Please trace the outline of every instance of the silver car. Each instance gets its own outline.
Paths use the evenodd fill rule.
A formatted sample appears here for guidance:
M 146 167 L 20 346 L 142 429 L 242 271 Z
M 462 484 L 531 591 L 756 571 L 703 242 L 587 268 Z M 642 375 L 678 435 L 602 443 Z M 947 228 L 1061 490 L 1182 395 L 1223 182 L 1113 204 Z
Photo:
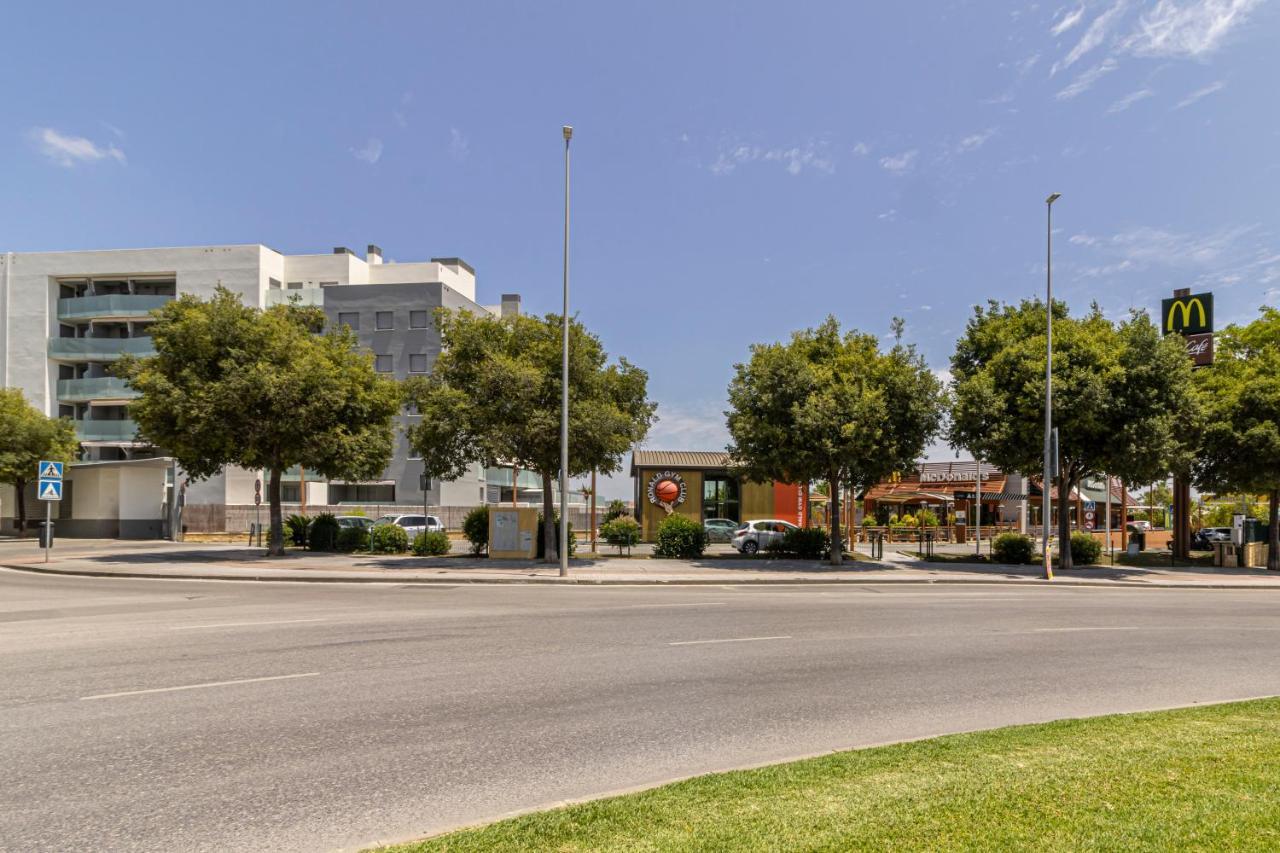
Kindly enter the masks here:
M 743 521 L 734 532 L 730 544 L 740 553 L 752 555 L 766 548 L 770 542 L 781 539 L 787 532 L 799 529 L 793 523 L 775 519 Z
M 729 519 L 719 518 L 710 518 L 703 521 L 704 531 L 709 542 L 730 542 L 734 532 L 738 526 L 738 522 Z
M 444 531 L 444 527 L 438 517 L 425 515 L 406 515 L 387 515 L 380 518 L 375 522 L 375 526 L 387 524 L 394 524 L 403 528 L 411 542 L 419 533 L 428 532 Z

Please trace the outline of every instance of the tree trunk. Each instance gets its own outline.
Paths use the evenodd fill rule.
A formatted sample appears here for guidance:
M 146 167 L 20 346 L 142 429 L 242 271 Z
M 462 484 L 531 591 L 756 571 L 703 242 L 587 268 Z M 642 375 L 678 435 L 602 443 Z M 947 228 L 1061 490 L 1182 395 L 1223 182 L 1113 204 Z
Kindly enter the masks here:
M 1058 570 L 1070 570 L 1073 566 L 1070 544 L 1071 534 L 1069 508 L 1068 500 L 1072 489 L 1075 483 L 1062 473 L 1058 481 L 1058 498 L 1057 507 L 1058 513 L 1059 551 Z
M 558 533 L 555 521 L 555 507 L 553 478 L 550 473 L 542 472 L 543 496 L 543 511 L 544 563 L 559 563 L 558 546 Z
M 22 478 L 15 478 L 16 506 L 16 520 L 20 536 L 25 536 L 26 530 L 26 519 L 25 486 L 27 481 Z
M 1280 571 L 1280 489 L 1272 489 L 1269 495 L 1269 535 L 1267 569 L 1273 571 Z
M 842 546 L 840 508 L 840 484 L 837 475 L 832 475 L 829 480 L 829 500 L 831 523 L 831 539 L 830 562 L 831 566 L 840 566 L 842 562 Z
M 269 510 L 269 521 L 270 527 L 268 549 L 268 556 L 284 556 L 284 550 L 281 499 L 281 489 L 282 471 L 278 466 L 270 469 L 268 488 Z

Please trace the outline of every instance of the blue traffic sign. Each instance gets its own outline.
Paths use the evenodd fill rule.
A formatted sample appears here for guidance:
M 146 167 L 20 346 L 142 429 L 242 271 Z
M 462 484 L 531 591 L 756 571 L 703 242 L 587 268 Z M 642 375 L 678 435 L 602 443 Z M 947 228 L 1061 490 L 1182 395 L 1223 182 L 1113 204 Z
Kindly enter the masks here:
M 37 495 L 40 500 L 47 501 L 59 501 L 62 499 L 63 481 L 59 479 L 41 479 L 38 484 Z
M 50 461 L 41 460 L 38 464 L 38 477 L 41 479 L 55 479 L 59 480 L 63 479 L 63 470 L 64 466 L 62 462 Z

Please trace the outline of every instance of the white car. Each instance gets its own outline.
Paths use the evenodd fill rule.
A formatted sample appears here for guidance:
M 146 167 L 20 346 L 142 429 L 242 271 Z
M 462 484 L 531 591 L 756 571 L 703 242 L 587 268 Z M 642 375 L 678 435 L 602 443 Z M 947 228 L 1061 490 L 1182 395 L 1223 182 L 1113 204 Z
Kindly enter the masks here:
M 730 543 L 740 553 L 752 555 L 764 549 L 771 541 L 780 540 L 787 532 L 798 529 L 796 525 L 785 521 L 773 519 L 743 521 L 733 533 Z
M 373 524 L 377 526 L 393 524 L 403 528 L 411 542 L 421 532 L 443 532 L 445 528 L 438 517 L 426 515 L 406 515 L 387 515 L 380 518 Z

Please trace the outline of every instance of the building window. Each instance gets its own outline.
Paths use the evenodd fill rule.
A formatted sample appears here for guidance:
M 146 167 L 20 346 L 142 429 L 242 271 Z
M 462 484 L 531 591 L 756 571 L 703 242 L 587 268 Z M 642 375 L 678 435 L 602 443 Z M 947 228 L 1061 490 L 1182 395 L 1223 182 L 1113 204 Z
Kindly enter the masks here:
M 329 495 L 331 503 L 377 503 L 395 503 L 395 486 L 391 484 L 349 484 L 329 483 Z
M 287 284 L 289 290 L 295 290 L 302 289 L 304 283 L 300 281 L 292 281 Z
M 389 311 L 377 311 L 375 314 L 375 330 L 390 330 L 394 328 L 393 317 L 393 312 Z
M 360 327 L 359 316 L 359 312 L 340 312 L 338 315 L 338 324 L 349 328 L 354 331 L 359 331 Z
M 410 328 L 415 329 L 423 329 L 428 328 L 429 318 L 429 312 L 424 310 L 415 310 L 410 312 Z
M 409 373 L 426 373 L 428 369 L 426 354 L 410 354 Z
M 282 284 L 280 279 L 273 278 L 269 278 L 269 289 L 276 290 L 281 289 Z
M 391 373 L 393 370 L 393 361 L 391 355 L 375 355 L 375 370 L 380 373 Z
M 336 281 L 321 281 L 318 285 L 322 288 L 336 286 L 340 283 Z
M 703 483 L 703 519 L 722 518 L 739 522 L 739 485 L 736 479 L 723 476 L 705 476 Z

